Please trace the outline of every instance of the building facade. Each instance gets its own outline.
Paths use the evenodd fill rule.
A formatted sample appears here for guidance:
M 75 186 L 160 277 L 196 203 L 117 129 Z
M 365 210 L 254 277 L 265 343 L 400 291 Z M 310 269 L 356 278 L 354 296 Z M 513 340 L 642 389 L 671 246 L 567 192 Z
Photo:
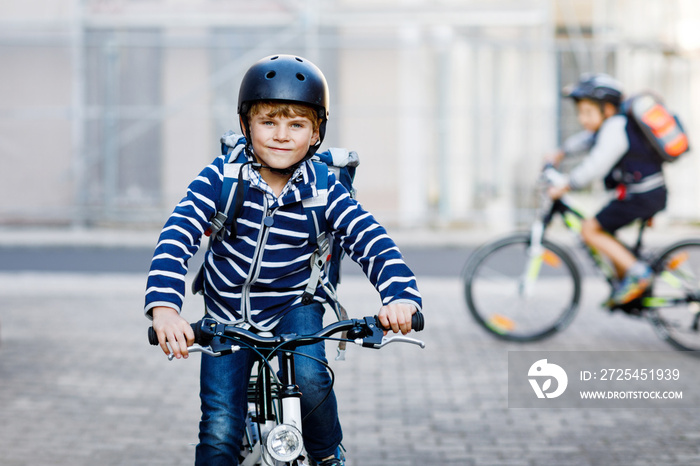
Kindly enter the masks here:
M 0 225 L 161 225 L 196 173 L 219 153 L 218 137 L 228 129 L 239 129 L 236 111 L 237 87 L 245 70 L 258 59 L 274 53 L 298 54 L 315 62 L 325 73 L 331 89 L 331 116 L 325 145 L 355 149 L 362 158 L 356 181 L 359 200 L 383 222 L 402 227 L 426 226 L 485 225 L 506 229 L 530 217 L 533 202 L 532 190 L 543 156 L 576 128 L 572 108 L 559 98 L 559 89 L 583 71 L 606 71 L 620 78 L 630 92 L 647 88 L 660 92 L 683 119 L 692 137 L 698 134 L 693 102 L 700 100 L 698 9 L 691 0 L 411 0 L 285 0 L 257 2 L 228 0 L 6 0 L 0 4 L 0 154 L 3 169 L 0 190 Z M 700 162 L 689 156 L 666 170 L 673 186 L 671 202 L 665 216 L 672 221 L 698 221 L 700 192 L 694 177 Z M 597 199 L 601 189 L 594 187 L 589 196 Z

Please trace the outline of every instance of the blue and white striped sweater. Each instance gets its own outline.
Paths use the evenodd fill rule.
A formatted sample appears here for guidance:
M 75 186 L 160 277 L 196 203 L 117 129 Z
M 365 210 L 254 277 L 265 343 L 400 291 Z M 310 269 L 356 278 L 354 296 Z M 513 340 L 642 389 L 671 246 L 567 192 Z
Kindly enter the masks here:
M 241 214 L 237 220 L 238 237 L 216 241 L 206 253 L 204 263 L 205 283 L 204 295 L 207 312 L 220 321 L 226 323 L 247 322 L 261 330 L 271 329 L 285 313 L 301 304 L 301 296 L 310 278 L 310 258 L 316 248 L 309 241 L 308 225 L 301 200 L 323 199 L 323 194 L 316 191 L 315 172 L 310 162 L 305 162 L 292 178 L 290 188 L 271 206 L 262 190 L 252 184 L 247 191 Z M 156 306 L 168 306 L 180 311 L 185 293 L 185 278 L 188 260 L 197 252 L 202 237 L 216 211 L 223 180 L 224 159 L 221 155 L 203 170 L 188 187 L 187 194 L 177 206 L 164 227 L 155 250 L 148 279 L 146 294 L 146 313 Z M 380 294 L 383 304 L 394 302 L 410 302 L 421 308 L 421 298 L 414 276 L 403 260 L 399 249 L 380 224 L 353 199 L 330 171 L 325 214 L 332 234 L 351 258 L 358 263 Z M 322 303 L 327 299 L 324 291 L 318 287 L 314 299 Z M 269 227 L 262 222 L 267 215 L 274 223 Z M 249 178 L 250 165 L 245 167 L 244 176 Z

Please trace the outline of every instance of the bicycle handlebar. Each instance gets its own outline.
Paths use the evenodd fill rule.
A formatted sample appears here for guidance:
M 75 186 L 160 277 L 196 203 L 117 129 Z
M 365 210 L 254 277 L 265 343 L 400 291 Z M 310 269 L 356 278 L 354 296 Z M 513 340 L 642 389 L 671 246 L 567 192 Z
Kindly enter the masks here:
M 254 347 L 272 347 L 285 346 L 294 347 L 312 344 L 324 339 L 334 334 L 347 331 L 347 338 L 365 347 L 370 347 L 378 349 L 392 342 L 401 342 L 417 344 L 424 348 L 424 342 L 401 336 L 384 337 L 384 330 L 390 330 L 383 327 L 376 316 L 368 317 L 361 319 L 351 319 L 333 323 L 325 327 L 318 332 L 308 335 L 290 335 L 264 336 L 233 325 L 220 324 L 210 317 L 206 317 L 195 323 L 191 324 L 195 337 L 195 343 L 204 347 L 208 347 L 208 351 L 202 348 L 198 350 L 214 355 L 233 351 L 230 345 L 215 345 L 216 348 L 211 347 L 214 337 L 222 337 L 237 340 Z M 424 327 L 424 319 L 423 314 L 419 311 L 412 315 L 412 330 L 421 331 Z M 156 333 L 151 326 L 148 330 L 148 338 L 151 345 L 160 344 Z
M 542 177 L 548 184 L 552 186 L 559 187 L 566 185 L 568 182 L 568 177 L 562 173 L 557 170 L 552 164 L 546 164 L 542 171 Z

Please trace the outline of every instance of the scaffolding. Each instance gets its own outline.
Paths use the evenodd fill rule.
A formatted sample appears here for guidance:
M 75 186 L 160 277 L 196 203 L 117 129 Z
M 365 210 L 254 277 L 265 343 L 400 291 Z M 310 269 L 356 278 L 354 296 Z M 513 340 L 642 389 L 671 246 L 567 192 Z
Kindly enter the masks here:
M 256 60 L 272 53 L 292 53 L 307 57 L 325 70 L 332 92 L 328 145 L 351 147 L 360 153 L 362 163 L 357 182 L 360 200 L 384 222 L 404 226 L 484 224 L 509 228 L 529 215 L 531 189 L 540 159 L 575 127 L 570 110 L 560 104 L 557 88 L 586 69 L 611 72 L 632 85 L 653 87 L 683 108 L 683 97 L 693 93 L 694 58 L 681 54 L 665 35 L 680 15 L 675 2 L 644 0 L 649 5 L 663 7 L 664 19 L 653 35 L 638 37 L 621 27 L 621 15 L 635 6 L 625 0 L 585 2 L 574 0 L 350 1 L 288 0 L 257 2 L 205 0 L 154 0 L 147 2 L 123 0 L 9 0 L 0 7 L 0 59 L 7 69 L 0 76 L 0 153 L 7 178 L 0 186 L 0 224 L 140 225 L 161 224 L 195 174 L 217 155 L 218 135 L 237 127 L 236 108 L 237 86 L 245 70 Z M 679 205 L 676 213 L 683 218 L 698 215 Z M 687 183 L 691 199 L 699 200 L 692 182 Z M 655 68 L 639 73 L 650 59 Z

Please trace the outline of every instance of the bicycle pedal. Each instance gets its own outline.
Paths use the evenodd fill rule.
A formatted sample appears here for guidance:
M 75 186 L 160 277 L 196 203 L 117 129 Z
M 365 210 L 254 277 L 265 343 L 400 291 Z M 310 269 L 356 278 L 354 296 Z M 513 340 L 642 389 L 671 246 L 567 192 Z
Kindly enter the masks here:
M 619 304 L 613 303 L 611 305 L 607 305 L 610 301 L 606 304 L 608 309 L 611 313 L 619 311 L 631 316 L 640 317 L 645 313 L 645 308 L 641 302 L 640 297 L 628 303 Z

